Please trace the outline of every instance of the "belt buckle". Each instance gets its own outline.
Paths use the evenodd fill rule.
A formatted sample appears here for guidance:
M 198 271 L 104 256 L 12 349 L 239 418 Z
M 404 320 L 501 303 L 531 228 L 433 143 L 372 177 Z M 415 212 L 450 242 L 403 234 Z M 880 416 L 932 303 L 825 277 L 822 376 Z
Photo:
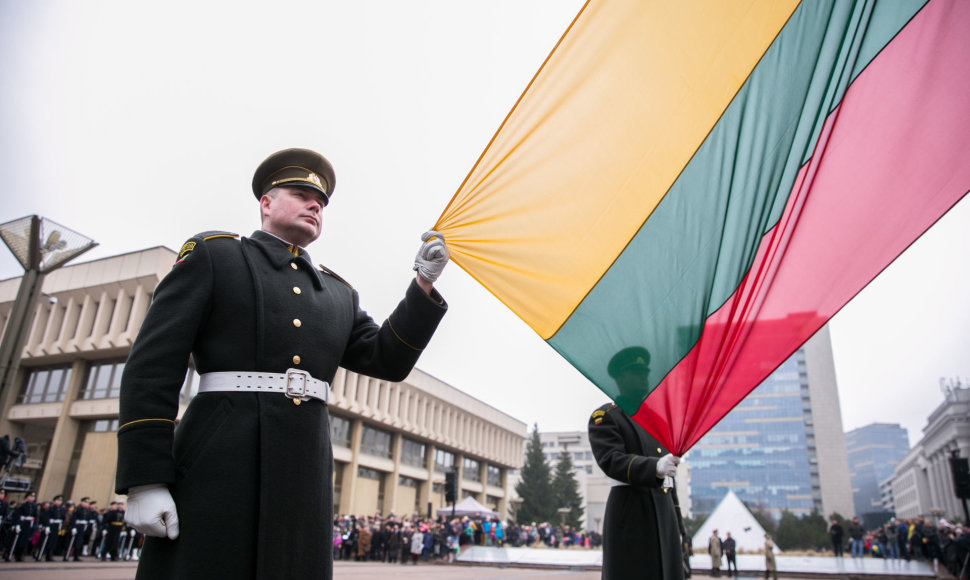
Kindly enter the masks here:
M 306 371 L 292 368 L 286 370 L 286 381 L 285 396 L 293 400 L 294 405 L 299 405 L 310 398 L 307 394 L 307 385 L 311 375 Z

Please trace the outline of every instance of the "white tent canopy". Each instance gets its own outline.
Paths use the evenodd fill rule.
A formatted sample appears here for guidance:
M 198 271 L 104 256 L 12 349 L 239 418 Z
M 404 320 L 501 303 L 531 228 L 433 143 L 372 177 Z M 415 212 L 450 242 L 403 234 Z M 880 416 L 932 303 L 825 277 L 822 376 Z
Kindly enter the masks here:
M 736 544 L 736 549 L 740 552 L 756 552 L 763 549 L 765 544 L 765 531 L 752 514 L 733 491 L 729 491 L 693 537 L 692 544 L 695 552 L 706 553 L 709 540 L 714 530 L 718 530 L 718 536 L 723 543 L 729 531 Z
M 454 505 L 454 515 L 457 517 L 469 516 L 473 517 L 479 514 L 482 518 L 491 519 L 499 517 L 499 513 L 484 506 L 475 500 L 472 496 L 466 498 Z M 450 517 L 452 514 L 452 506 L 440 508 L 436 512 L 438 516 L 446 516 Z

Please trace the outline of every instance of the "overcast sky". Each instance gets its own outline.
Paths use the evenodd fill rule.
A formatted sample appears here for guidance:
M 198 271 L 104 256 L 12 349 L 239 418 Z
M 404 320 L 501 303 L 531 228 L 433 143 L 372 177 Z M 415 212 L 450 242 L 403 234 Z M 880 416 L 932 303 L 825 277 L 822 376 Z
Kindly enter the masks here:
M 254 168 L 269 153 L 287 147 L 307 147 L 322 152 L 335 166 L 338 187 L 324 215 L 324 234 L 310 249 L 312 257 L 347 278 L 361 293 L 363 305 L 375 318 L 384 319 L 404 293 L 421 233 L 433 224 L 539 66 L 583 4 L 578 0 L 223 2 L 167 2 L 0 0 L 0 223 L 36 213 L 93 238 L 101 245 L 81 259 L 98 258 L 160 245 L 175 249 L 196 232 L 219 229 L 247 235 L 259 227 L 258 208 L 249 187 Z M 845 430 L 876 422 L 900 423 L 916 443 L 928 414 L 942 402 L 939 378 L 970 378 L 970 202 L 966 198 L 833 319 L 831 329 Z M 437 285 L 451 307 L 418 368 L 543 431 L 584 429 L 591 410 L 608 399 L 477 282 L 452 263 Z M 21 275 L 20 267 L 5 249 L 0 252 L 0 279 Z

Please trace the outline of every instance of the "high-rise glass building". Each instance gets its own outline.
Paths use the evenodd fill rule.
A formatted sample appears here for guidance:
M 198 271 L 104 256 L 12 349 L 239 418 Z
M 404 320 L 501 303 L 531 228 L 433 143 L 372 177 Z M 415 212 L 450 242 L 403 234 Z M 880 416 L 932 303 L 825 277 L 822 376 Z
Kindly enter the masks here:
M 852 514 L 852 499 L 830 339 L 826 326 L 783 363 L 695 445 L 686 456 L 691 468 L 690 490 L 693 514 L 702 517 L 711 514 L 730 489 L 752 510 L 762 510 L 777 519 L 785 509 L 799 516 L 817 510 L 826 516 L 836 511 L 843 515 Z
M 875 423 L 847 432 L 845 436 L 855 511 L 859 514 L 885 511 L 880 484 L 893 475 L 895 468 L 906 455 L 909 449 L 908 431 L 898 424 Z

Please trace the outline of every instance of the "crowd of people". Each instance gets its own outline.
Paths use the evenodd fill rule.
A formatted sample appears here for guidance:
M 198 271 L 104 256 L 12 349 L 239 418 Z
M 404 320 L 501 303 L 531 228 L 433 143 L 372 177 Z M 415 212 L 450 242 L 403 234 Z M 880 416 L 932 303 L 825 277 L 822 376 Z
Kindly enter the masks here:
M 392 514 L 385 518 L 378 514 L 374 516 L 335 516 L 333 531 L 333 560 L 377 561 L 406 564 L 437 560 L 450 561 L 466 546 L 494 546 L 566 548 L 574 547 L 594 548 L 602 546 L 602 536 L 595 532 L 580 532 L 569 526 L 558 526 L 547 523 L 523 525 L 502 523 L 499 519 L 479 515 L 450 518 L 444 515 L 436 519 L 416 517 L 400 518 Z
M 857 518 L 853 518 L 846 528 L 833 519 L 828 530 L 836 557 L 843 556 L 845 544 L 847 540 L 852 558 L 861 558 L 867 555 L 878 558 L 938 561 L 951 570 L 959 571 L 966 562 L 970 547 L 970 530 L 960 523 L 954 525 L 941 518 L 935 526 L 922 517 L 903 520 L 896 518 L 872 530 L 867 530 Z
M 600 548 L 603 536 L 595 532 L 582 532 L 568 526 L 539 523 L 525 525 L 509 524 L 482 515 L 438 518 L 376 516 L 335 516 L 333 523 L 333 559 L 348 561 L 373 561 L 408 564 L 438 560 L 449 562 L 466 546 L 574 548 Z M 44 560 L 82 561 L 84 557 L 115 561 L 137 559 L 143 536 L 124 524 L 125 502 L 113 502 L 106 508 L 99 508 L 96 501 L 83 497 L 77 502 L 65 501 L 60 494 L 47 501 L 37 502 L 35 493 L 29 492 L 21 502 L 10 500 L 0 491 L 0 553 L 5 561 Z M 842 557 L 847 544 L 851 556 L 911 560 L 938 561 L 956 576 L 966 563 L 970 549 L 970 530 L 962 524 L 952 524 L 943 518 L 934 526 L 922 517 L 904 520 L 898 518 L 867 531 L 856 517 L 844 526 L 835 519 L 828 528 L 835 556 Z M 710 551 L 727 557 L 727 576 L 733 573 L 734 540 L 729 535 L 722 540 L 713 536 Z
M 21 501 L 8 500 L 6 493 L 0 490 L 0 552 L 5 561 L 51 561 L 55 559 L 78 562 L 87 557 L 116 561 L 137 559 L 143 536 L 124 524 L 125 505 L 124 501 L 114 501 L 106 508 L 99 508 L 96 501 L 84 496 L 76 503 L 70 500 L 65 501 L 62 495 L 56 495 L 51 500 L 38 503 L 36 493 L 29 491 Z

